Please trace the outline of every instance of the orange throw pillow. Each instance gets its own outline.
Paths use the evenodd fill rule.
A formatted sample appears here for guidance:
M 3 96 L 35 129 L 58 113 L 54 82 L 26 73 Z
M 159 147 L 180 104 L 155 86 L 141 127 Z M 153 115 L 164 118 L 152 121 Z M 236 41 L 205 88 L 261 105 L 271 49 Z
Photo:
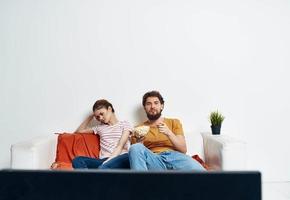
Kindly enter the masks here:
M 99 158 L 100 144 L 100 140 L 99 135 L 92 134 L 88 133 L 63 133 L 58 135 L 58 139 L 56 157 L 55 161 L 51 166 L 52 169 L 72 169 L 72 161 L 75 157 L 79 156 L 83 156 L 95 158 Z
M 192 158 L 199 162 L 206 170 L 209 170 L 208 164 L 207 166 L 206 163 L 196 154 L 197 155 L 193 155 Z

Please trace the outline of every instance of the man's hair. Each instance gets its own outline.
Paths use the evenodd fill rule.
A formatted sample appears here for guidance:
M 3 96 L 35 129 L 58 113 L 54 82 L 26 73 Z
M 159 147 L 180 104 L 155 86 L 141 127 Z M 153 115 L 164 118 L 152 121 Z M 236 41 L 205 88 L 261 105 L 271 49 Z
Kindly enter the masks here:
M 164 100 L 160 93 L 157 91 L 150 91 L 148 92 L 143 95 L 143 98 L 142 103 L 144 107 L 146 102 L 146 101 L 148 97 L 157 97 L 162 105 L 164 104 Z
M 103 108 L 109 109 L 107 108 L 111 107 L 112 108 L 112 112 L 114 113 L 114 109 L 112 104 L 106 100 L 104 99 L 99 99 L 101 100 L 97 100 L 93 106 L 93 112 L 96 110 Z

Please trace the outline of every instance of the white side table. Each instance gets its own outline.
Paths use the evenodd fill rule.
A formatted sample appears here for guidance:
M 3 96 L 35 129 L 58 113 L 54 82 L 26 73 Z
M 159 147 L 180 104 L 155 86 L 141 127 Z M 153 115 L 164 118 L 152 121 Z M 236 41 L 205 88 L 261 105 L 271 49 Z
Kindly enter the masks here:
M 202 132 L 201 134 L 203 138 L 204 148 L 205 160 L 206 164 L 210 167 L 211 170 L 246 170 L 246 142 L 236 138 L 226 135 L 213 135 L 209 132 Z

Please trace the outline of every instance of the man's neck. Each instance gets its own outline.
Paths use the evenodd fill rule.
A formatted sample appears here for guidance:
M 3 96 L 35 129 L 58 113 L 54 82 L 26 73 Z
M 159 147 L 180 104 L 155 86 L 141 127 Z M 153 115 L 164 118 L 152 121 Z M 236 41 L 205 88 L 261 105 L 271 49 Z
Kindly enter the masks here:
M 149 124 L 147 125 L 154 126 L 155 126 L 159 124 L 164 121 L 164 118 L 162 117 L 160 117 L 156 120 L 150 120 L 148 119 L 147 123 Z

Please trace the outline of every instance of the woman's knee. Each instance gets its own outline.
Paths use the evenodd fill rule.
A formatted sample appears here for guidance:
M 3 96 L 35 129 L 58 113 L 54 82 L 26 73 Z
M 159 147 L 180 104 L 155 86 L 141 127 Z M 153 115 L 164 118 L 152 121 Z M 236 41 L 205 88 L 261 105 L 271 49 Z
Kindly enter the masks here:
M 86 157 L 80 156 L 75 157 L 72 161 L 72 167 L 75 168 L 79 168 L 83 165 L 84 159 Z

